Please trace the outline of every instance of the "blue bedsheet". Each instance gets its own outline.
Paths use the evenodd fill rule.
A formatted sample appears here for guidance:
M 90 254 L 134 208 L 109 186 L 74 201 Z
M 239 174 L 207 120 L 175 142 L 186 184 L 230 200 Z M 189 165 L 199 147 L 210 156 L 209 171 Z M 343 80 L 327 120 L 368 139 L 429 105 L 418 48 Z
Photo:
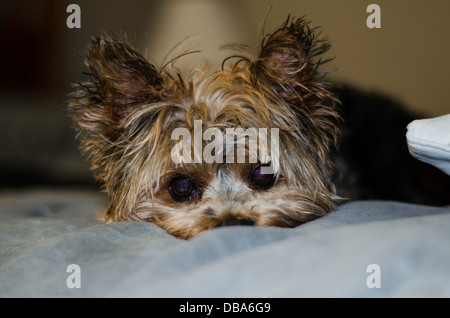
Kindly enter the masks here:
M 174 238 L 153 224 L 141 222 L 102 224 L 95 219 L 103 212 L 105 200 L 100 194 L 85 192 L 40 190 L 17 193 L 6 193 L 0 196 L 0 297 L 450 297 L 450 209 L 381 201 L 353 202 L 345 204 L 329 215 L 293 229 L 237 226 L 214 229 L 188 241 Z M 70 264 L 77 264 L 79 270 L 67 271 Z M 74 287 L 73 283 L 79 283 L 80 288 Z

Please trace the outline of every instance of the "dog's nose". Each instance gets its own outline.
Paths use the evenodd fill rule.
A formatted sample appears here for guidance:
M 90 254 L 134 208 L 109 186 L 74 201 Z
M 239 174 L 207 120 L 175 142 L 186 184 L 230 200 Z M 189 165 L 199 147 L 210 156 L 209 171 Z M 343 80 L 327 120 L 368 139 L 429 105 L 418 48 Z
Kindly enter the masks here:
M 254 220 L 249 218 L 243 218 L 231 217 L 226 219 L 222 222 L 223 227 L 224 226 L 243 225 L 249 225 L 251 226 L 255 224 Z

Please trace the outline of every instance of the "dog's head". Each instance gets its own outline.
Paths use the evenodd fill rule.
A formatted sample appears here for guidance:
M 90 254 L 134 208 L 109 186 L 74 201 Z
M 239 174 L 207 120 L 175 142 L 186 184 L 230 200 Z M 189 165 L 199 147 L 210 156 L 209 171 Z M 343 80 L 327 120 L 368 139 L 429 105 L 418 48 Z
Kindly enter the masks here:
M 107 217 L 109 221 L 137 220 L 152 221 L 177 237 L 189 238 L 205 230 L 223 225 L 240 224 L 293 227 L 325 214 L 335 207 L 337 200 L 331 178 L 330 148 L 336 143 L 338 115 L 335 108 L 337 101 L 318 69 L 323 62 L 318 57 L 329 48 L 328 42 L 316 38 L 314 32 L 303 19 L 288 19 L 279 29 L 265 37 L 256 55 L 247 54 L 225 62 L 216 72 L 205 63 L 194 67 L 189 75 L 183 76 L 170 64 L 158 70 L 120 38 L 100 36 L 92 39 L 85 58 L 88 69 L 89 81 L 77 85 L 70 106 L 72 116 L 81 135 L 83 152 L 90 158 L 92 167 L 111 199 Z

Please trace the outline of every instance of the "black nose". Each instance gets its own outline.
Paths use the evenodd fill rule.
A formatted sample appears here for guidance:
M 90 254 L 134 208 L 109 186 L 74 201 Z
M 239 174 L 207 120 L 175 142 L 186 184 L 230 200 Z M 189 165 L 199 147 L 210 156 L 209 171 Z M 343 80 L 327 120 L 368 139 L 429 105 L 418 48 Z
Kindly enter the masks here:
M 251 226 L 255 224 L 254 220 L 247 218 L 243 218 L 231 217 L 226 219 L 222 222 L 223 227 L 224 226 L 243 225 L 247 225 Z

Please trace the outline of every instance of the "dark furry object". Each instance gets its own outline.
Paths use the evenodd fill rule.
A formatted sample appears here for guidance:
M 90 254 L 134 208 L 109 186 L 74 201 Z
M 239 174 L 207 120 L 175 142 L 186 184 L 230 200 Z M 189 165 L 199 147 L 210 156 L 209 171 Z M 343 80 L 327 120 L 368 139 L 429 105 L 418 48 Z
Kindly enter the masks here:
M 385 96 L 373 93 L 364 93 L 353 88 L 343 86 L 336 91 L 342 103 L 341 107 L 342 115 L 344 120 L 340 127 L 341 137 L 339 144 L 339 151 L 335 149 L 332 155 L 334 166 L 334 180 L 339 195 L 355 200 L 375 199 L 380 200 L 392 200 L 422 204 L 437 205 L 449 204 L 450 200 L 444 189 L 450 189 L 450 177 L 439 170 L 412 157 L 408 152 L 406 137 L 406 126 L 412 121 L 420 117 L 407 112 L 402 105 Z

